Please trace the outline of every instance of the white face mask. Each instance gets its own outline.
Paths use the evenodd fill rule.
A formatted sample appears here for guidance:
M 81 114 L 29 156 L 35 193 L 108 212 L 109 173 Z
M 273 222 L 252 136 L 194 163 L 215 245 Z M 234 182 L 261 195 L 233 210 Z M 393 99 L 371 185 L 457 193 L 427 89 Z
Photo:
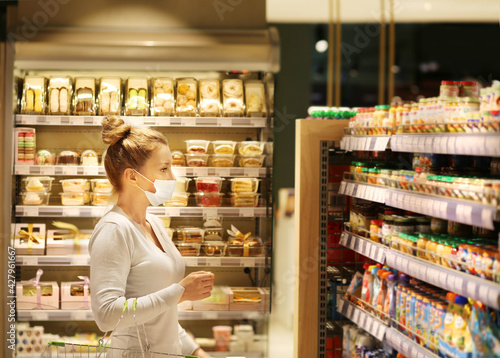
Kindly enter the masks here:
M 153 182 L 140 173 L 134 170 L 138 174 L 150 182 L 155 186 L 156 191 L 155 193 L 145 190 L 141 188 L 137 185 L 137 187 L 143 191 L 150 202 L 154 206 L 158 206 L 162 204 L 171 199 L 172 196 L 175 189 L 176 184 L 176 180 L 163 180 L 157 179 Z

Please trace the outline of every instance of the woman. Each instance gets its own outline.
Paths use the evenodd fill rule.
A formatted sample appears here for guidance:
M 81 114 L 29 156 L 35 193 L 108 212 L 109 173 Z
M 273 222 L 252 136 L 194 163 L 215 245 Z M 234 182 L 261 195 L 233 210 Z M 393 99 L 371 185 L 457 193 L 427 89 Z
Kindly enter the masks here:
M 141 345 L 138 339 L 138 324 L 142 346 L 145 347 L 144 330 L 152 351 L 172 354 L 195 355 L 203 358 L 209 357 L 187 334 L 178 323 L 177 304 L 185 300 L 199 300 L 210 296 L 214 277 L 212 273 L 200 271 L 192 273 L 184 278 L 185 266 L 182 257 L 170 239 L 161 220 L 155 216 L 147 213 L 149 204 L 160 205 L 171 197 L 175 184 L 175 178 L 171 169 L 171 155 L 167 140 L 162 134 L 149 128 L 132 127 L 117 117 L 106 117 L 103 121 L 102 139 L 108 146 L 104 164 L 107 176 L 117 197 L 117 204 L 97 223 L 89 244 L 92 300 L 91 304 L 97 325 L 103 331 L 114 330 L 111 347 L 139 350 Z M 128 309 L 116 328 L 126 301 L 128 301 Z M 135 299 L 137 303 L 135 319 L 131 307 Z

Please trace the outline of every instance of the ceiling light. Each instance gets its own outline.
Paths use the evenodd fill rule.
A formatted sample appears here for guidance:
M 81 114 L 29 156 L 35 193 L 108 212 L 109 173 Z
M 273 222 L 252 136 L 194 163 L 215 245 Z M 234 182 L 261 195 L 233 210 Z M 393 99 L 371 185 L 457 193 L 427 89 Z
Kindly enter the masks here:
M 316 51 L 320 53 L 322 53 L 328 50 L 328 42 L 325 40 L 320 40 L 316 43 L 315 47 Z

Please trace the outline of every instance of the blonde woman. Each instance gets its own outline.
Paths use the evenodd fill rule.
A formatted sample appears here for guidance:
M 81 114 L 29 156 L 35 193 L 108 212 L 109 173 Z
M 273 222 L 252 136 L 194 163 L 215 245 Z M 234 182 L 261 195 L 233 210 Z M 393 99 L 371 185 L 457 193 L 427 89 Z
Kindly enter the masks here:
M 114 331 L 111 346 L 118 348 L 139 350 L 141 345 L 145 347 L 143 324 L 152 351 L 172 354 L 195 355 L 203 358 L 210 357 L 191 338 L 178 323 L 177 304 L 185 300 L 199 300 L 210 296 L 214 277 L 212 273 L 200 271 L 192 273 L 185 277 L 185 266 L 182 257 L 172 242 L 161 220 L 155 216 L 147 213 L 147 207 L 151 204 L 157 206 L 170 199 L 175 186 L 175 178 L 171 169 L 171 152 L 167 141 L 162 134 L 150 128 L 132 127 L 117 117 L 106 117 L 103 121 L 102 139 L 108 146 L 104 164 L 107 176 L 117 197 L 117 203 L 97 224 L 90 241 L 92 309 L 98 327 L 104 331 L 113 330 L 121 315 L 125 302 L 128 301 L 128 310 Z M 137 304 L 135 320 L 131 309 L 134 299 Z M 139 343 L 136 324 L 142 337 Z

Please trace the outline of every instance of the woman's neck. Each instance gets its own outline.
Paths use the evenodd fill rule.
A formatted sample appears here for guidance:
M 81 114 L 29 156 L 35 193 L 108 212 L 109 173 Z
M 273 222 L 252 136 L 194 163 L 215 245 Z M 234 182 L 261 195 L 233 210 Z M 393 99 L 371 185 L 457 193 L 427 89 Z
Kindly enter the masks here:
M 146 225 L 146 217 L 147 207 L 149 206 L 149 202 L 141 192 L 142 197 L 138 197 L 137 193 L 125 192 L 121 192 L 118 197 L 117 203 L 116 205 L 122 209 L 127 216 L 140 225 Z

